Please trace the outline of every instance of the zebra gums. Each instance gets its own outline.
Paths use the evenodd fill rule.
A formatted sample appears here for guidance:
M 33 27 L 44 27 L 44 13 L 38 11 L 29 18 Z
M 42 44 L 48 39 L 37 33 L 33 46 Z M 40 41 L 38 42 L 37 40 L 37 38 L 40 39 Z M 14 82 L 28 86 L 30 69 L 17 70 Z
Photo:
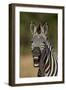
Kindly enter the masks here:
M 38 24 L 40 25 L 36 25 L 31 22 L 30 27 L 30 28 L 32 35 L 32 55 L 33 57 L 34 67 L 39 67 L 37 76 L 39 77 L 50 76 L 57 76 L 58 71 L 58 67 L 57 56 L 55 57 L 53 49 L 51 46 L 51 45 L 48 40 L 47 38 L 48 26 L 47 22 L 44 23 L 44 25 Z

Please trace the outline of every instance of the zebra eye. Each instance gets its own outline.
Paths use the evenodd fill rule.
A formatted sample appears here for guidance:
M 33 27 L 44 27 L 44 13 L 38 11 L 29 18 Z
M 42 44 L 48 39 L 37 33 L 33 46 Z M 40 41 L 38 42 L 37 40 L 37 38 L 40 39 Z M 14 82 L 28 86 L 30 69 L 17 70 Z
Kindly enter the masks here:
M 46 43 L 44 42 L 43 42 L 44 44 Z
M 29 41 L 32 43 L 33 43 L 33 40 Z

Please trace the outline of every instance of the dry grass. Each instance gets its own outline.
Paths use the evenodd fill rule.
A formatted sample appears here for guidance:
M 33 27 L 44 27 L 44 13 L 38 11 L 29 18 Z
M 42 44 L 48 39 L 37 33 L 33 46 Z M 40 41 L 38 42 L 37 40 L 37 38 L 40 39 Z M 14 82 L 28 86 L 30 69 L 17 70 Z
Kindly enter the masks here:
M 33 62 L 32 55 L 23 55 L 25 56 L 21 56 L 20 59 L 20 77 L 37 77 L 38 68 L 36 68 L 33 66 Z

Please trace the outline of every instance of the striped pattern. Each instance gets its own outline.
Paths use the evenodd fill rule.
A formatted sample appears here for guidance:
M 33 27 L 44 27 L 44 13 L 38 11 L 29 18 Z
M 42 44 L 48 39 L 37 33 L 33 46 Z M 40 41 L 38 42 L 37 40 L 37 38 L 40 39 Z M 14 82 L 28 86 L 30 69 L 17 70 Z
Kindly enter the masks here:
M 39 47 L 41 51 L 42 51 L 45 45 L 46 44 L 42 42 L 46 42 L 46 38 L 41 34 L 37 35 L 39 34 L 34 34 L 36 35 L 33 35 L 32 41 L 33 41 L 32 45 L 32 49 L 33 51 L 34 47 Z
M 33 35 L 33 38 L 32 38 L 32 52 L 34 50 L 35 47 L 39 47 L 41 52 L 40 62 L 39 62 L 39 70 L 38 70 L 38 76 L 42 77 L 42 76 L 56 76 L 58 72 L 58 62 L 57 62 L 57 58 L 54 55 L 52 51 L 48 41 L 48 43 L 47 36 L 46 35 L 48 30 L 48 27 L 44 28 L 44 26 L 43 27 L 41 26 L 41 33 L 39 34 L 36 32 L 36 30 L 38 28 L 34 27 L 34 32 L 32 34 Z M 45 26 L 47 26 L 47 22 Z M 34 55 L 34 54 L 33 54 Z M 37 55 L 37 54 L 36 54 Z M 37 56 L 36 56 L 37 57 Z M 54 57 L 55 57 L 55 58 Z
M 42 55 L 41 56 L 39 69 L 38 74 L 38 76 L 42 77 L 43 76 L 56 76 L 58 72 L 58 64 L 56 58 L 55 60 L 52 54 L 52 52 L 49 52 L 51 51 L 47 48 L 44 48 L 43 52 L 42 50 Z

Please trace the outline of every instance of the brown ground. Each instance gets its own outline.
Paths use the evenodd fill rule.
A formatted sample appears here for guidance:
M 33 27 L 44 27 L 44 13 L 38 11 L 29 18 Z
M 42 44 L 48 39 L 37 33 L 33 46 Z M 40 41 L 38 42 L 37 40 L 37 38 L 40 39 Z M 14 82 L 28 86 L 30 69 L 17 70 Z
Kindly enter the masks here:
M 33 62 L 32 55 L 24 55 L 26 56 L 21 56 L 20 59 L 20 77 L 36 77 L 37 76 L 38 68 L 36 68 L 33 66 Z

